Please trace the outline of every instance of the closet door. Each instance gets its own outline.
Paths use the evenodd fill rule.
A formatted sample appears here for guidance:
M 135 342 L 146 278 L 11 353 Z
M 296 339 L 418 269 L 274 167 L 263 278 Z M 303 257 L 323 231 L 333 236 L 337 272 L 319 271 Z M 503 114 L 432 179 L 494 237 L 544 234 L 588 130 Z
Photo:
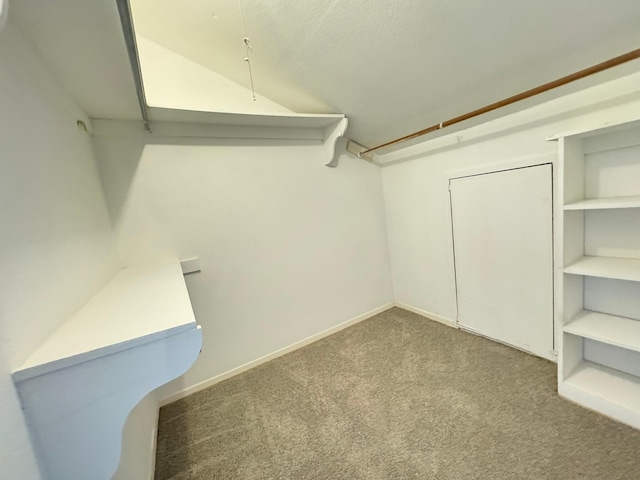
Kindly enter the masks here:
M 553 358 L 553 261 L 552 238 L 552 170 L 550 164 L 536 166 L 452 179 L 450 183 L 458 314 L 458 323 L 463 328 L 514 346 L 546 358 Z

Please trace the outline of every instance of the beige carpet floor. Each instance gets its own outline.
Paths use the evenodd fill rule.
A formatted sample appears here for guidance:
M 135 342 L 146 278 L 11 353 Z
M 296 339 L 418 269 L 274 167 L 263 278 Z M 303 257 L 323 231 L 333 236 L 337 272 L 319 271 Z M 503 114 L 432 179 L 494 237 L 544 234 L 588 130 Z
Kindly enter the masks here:
M 439 324 L 403 310 L 394 309 L 160 409 L 156 480 L 211 479 L 457 479 L 571 479 L 640 480 L 640 432 L 560 399 L 556 392 L 555 365 L 511 348 Z

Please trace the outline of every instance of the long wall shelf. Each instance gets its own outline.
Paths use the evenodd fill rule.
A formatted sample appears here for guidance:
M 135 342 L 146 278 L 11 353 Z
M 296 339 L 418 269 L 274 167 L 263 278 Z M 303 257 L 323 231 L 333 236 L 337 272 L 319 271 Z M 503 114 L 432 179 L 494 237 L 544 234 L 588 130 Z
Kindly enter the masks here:
M 12 376 L 17 382 L 108 355 L 197 328 L 196 323 L 178 260 L 151 265 L 145 265 L 126 268 L 118 272 L 107 285 L 41 345 Z
M 584 256 L 563 269 L 565 273 L 613 279 L 633 281 L 640 281 L 640 259 L 633 259 L 609 257 Z
M 179 261 L 174 259 L 153 264 L 122 269 L 91 299 L 47 340 L 13 375 L 45 478 L 76 480 L 111 478 L 120 458 L 123 426 L 130 412 L 145 395 L 185 372 L 197 358 L 202 344 L 202 333 L 195 320 Z
M 633 196 L 626 196 L 607 198 L 602 198 L 586 199 L 581 201 L 568 204 L 564 206 L 564 210 L 587 210 L 610 209 L 640 208 L 640 195 L 635 195 Z
M 620 347 L 640 352 L 640 321 L 622 317 L 584 310 L 564 328 L 564 332 L 602 342 Z

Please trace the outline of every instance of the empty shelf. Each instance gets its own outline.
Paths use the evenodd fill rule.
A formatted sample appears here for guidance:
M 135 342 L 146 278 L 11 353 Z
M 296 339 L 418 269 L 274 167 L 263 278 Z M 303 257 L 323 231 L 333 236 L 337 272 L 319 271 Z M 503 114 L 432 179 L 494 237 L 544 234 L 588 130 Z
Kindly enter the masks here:
M 136 266 L 122 269 L 93 297 L 74 315 L 44 342 L 12 376 L 18 381 L 112 354 L 196 328 L 196 323 L 180 265 L 177 259 L 152 265 Z
M 636 195 L 634 196 L 629 196 L 606 198 L 587 199 L 577 202 L 565 205 L 563 210 L 575 210 L 610 209 L 640 208 L 640 195 Z
M 612 345 L 640 352 L 640 321 L 586 310 L 583 310 L 575 319 L 565 326 L 564 331 L 571 334 L 576 335 Z
M 575 371 L 559 387 L 559 391 L 562 396 L 582 405 L 640 429 L 640 378 L 622 372 L 587 361 L 583 361 Z
M 204 124 L 251 127 L 259 127 L 302 128 L 318 128 L 322 129 L 338 122 L 346 117 L 342 114 L 300 114 L 296 113 L 286 114 L 254 114 L 219 112 L 161 107 L 156 105 L 149 105 L 149 111 L 150 119 L 157 121 Z
M 606 278 L 634 281 L 640 281 L 640 259 L 635 259 L 608 257 L 584 256 L 570 265 L 564 268 L 564 273 Z

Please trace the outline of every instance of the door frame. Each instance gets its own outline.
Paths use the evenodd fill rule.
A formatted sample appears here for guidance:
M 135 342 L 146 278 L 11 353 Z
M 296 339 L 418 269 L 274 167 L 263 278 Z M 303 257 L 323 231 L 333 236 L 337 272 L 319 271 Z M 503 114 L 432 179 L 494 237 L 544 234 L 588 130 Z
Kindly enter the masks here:
M 451 170 L 444 173 L 443 180 L 449 201 L 444 202 L 448 211 L 443 217 L 446 221 L 445 229 L 449 233 L 450 241 L 449 269 L 453 272 L 453 281 L 454 301 L 453 310 L 455 314 L 454 322 L 457 328 L 467 331 L 459 322 L 457 279 L 455 263 L 455 252 L 454 243 L 451 190 L 450 186 L 452 180 L 469 177 L 550 164 L 552 171 L 552 271 L 553 333 L 553 349 L 546 358 L 552 361 L 557 362 L 557 349 L 561 327 L 556 306 L 560 304 L 557 298 L 556 280 L 557 270 L 559 264 L 557 259 L 558 249 L 556 240 L 557 224 L 559 216 L 556 211 L 557 205 L 563 203 L 556 201 L 558 193 L 558 177 L 557 156 L 554 152 L 516 159 L 509 159 L 504 161 L 460 169 Z M 478 336 L 478 332 L 472 332 Z

